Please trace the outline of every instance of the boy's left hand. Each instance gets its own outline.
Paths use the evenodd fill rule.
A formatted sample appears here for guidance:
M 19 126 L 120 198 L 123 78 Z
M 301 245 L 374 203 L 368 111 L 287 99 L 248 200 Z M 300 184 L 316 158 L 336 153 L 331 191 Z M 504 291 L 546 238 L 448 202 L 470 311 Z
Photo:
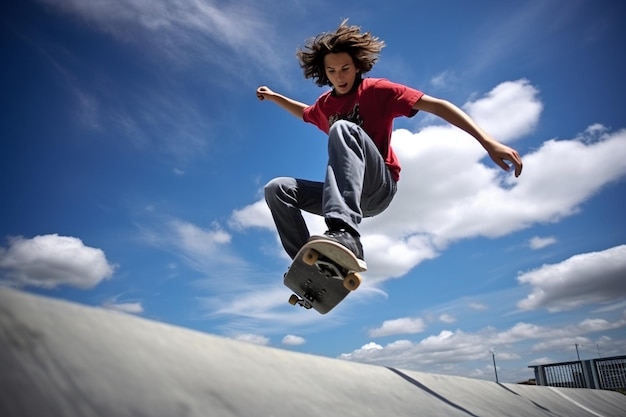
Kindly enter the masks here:
M 485 145 L 487 151 L 492 160 L 499 166 L 506 171 L 510 171 L 511 167 L 506 161 L 508 161 L 512 163 L 514 167 L 515 177 L 519 177 L 522 171 L 523 166 L 521 158 L 516 150 L 498 142 L 490 142 Z

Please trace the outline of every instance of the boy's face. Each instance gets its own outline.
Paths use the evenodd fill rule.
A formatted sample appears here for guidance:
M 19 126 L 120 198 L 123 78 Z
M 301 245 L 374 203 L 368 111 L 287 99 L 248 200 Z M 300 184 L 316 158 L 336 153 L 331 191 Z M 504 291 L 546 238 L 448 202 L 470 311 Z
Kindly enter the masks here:
M 338 53 L 328 53 L 324 58 L 325 73 L 335 90 L 336 95 L 343 95 L 349 93 L 352 89 L 355 83 L 358 71 L 350 54 L 343 52 Z

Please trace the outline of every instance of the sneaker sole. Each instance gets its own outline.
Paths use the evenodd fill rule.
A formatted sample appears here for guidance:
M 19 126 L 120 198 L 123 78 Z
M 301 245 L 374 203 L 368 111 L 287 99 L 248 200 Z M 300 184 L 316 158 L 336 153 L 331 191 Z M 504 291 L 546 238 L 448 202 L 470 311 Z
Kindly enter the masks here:
M 336 262 L 340 265 L 354 272 L 363 272 L 367 270 L 367 263 L 363 260 L 357 258 L 353 252 L 345 246 L 334 240 L 325 236 L 313 235 L 308 241 L 311 247 L 323 255 Z

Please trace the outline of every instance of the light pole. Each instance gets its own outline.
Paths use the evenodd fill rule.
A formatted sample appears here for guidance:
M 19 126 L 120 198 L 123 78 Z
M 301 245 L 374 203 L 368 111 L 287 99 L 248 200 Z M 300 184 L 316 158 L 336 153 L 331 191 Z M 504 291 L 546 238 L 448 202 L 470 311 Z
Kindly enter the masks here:
M 496 382 L 499 383 L 497 371 L 497 369 L 495 357 L 495 349 L 491 348 L 490 351 L 492 355 L 493 364 L 495 375 Z

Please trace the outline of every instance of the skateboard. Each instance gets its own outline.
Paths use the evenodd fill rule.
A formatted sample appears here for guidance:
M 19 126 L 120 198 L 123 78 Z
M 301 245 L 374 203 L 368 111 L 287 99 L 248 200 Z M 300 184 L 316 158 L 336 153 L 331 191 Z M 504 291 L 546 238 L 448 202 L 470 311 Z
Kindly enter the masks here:
M 367 270 L 365 262 L 359 259 L 348 249 L 334 240 L 321 236 L 313 236 L 299 251 L 284 276 L 284 284 L 295 293 L 288 299 L 291 305 L 299 305 L 307 309 L 314 309 L 321 314 L 326 314 L 342 301 L 350 292 L 356 290 L 362 282 L 359 272 Z

